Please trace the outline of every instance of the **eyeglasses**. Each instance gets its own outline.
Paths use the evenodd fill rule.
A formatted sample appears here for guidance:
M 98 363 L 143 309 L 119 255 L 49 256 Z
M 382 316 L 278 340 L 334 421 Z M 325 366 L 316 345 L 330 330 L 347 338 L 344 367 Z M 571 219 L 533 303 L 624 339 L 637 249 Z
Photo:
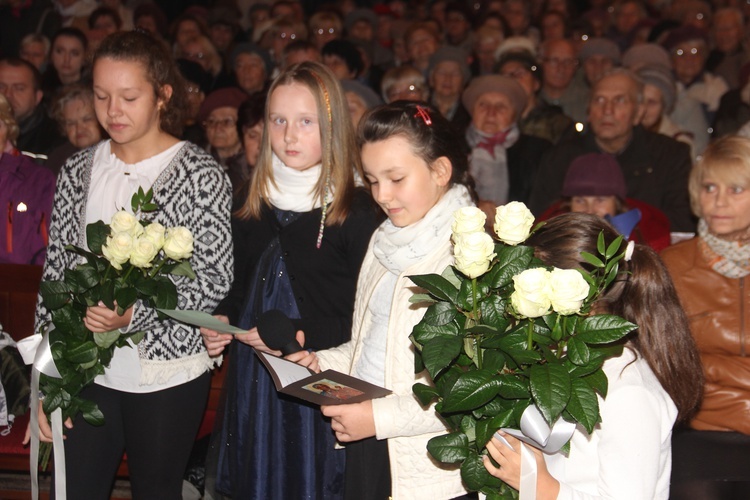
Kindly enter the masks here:
M 328 29 L 322 28 L 319 28 L 313 32 L 319 36 L 322 36 L 326 34 L 335 34 L 336 30 L 333 28 L 326 28 Z
M 205 120 L 202 124 L 205 129 L 218 128 L 224 128 L 224 129 L 232 127 L 236 125 L 237 120 L 233 118 L 225 118 L 221 119 L 209 119 Z
M 295 33 L 290 33 L 282 32 L 278 34 L 278 37 L 282 39 L 283 40 L 289 39 L 290 40 L 295 40 L 297 36 Z
M 673 54 L 678 57 L 691 56 L 695 56 L 699 55 L 702 51 L 699 47 L 691 47 L 693 48 L 686 49 L 682 49 L 682 48 L 674 50 Z
M 187 87 L 186 85 L 186 92 L 189 94 L 199 94 L 201 91 L 200 87 L 196 86 L 192 86 L 188 85 Z
M 551 66 L 570 68 L 572 68 L 578 65 L 578 60 L 570 58 L 566 59 L 550 58 L 544 58 L 543 61 Z
M 631 104 L 632 102 L 629 96 L 624 95 L 620 95 L 612 98 L 611 99 L 603 96 L 596 96 L 591 99 L 590 105 L 599 107 L 603 107 L 611 103 L 613 107 L 618 108 Z

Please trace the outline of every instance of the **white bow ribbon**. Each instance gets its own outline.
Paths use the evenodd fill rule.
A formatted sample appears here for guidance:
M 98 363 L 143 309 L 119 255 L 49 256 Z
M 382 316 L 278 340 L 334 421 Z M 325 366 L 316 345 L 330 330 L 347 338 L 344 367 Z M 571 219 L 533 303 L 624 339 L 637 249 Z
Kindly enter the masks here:
M 17 347 L 26 365 L 32 364 L 30 419 L 31 443 L 30 466 L 32 493 L 32 500 L 38 500 L 39 496 L 38 477 L 39 433 L 38 413 L 39 399 L 39 379 L 40 373 L 56 378 L 61 378 L 52 356 L 47 332 L 43 335 L 37 334 L 24 338 L 17 343 Z M 53 448 L 55 471 L 55 490 L 56 498 L 60 500 L 66 500 L 66 476 L 63 432 L 62 411 L 58 408 L 51 415 L 52 420 L 51 425 L 53 436 Z
M 558 452 L 571 438 L 577 425 L 566 421 L 560 417 L 555 422 L 552 427 L 549 426 L 541 413 L 535 405 L 529 405 L 522 415 L 520 424 L 521 430 L 506 428 L 500 429 L 504 432 L 515 437 L 521 441 L 521 477 L 519 489 L 519 500 L 535 500 L 537 479 L 538 472 L 535 458 L 533 453 L 524 443 L 531 445 L 549 454 Z M 497 432 L 494 436 L 509 448 L 513 449 L 507 441 Z

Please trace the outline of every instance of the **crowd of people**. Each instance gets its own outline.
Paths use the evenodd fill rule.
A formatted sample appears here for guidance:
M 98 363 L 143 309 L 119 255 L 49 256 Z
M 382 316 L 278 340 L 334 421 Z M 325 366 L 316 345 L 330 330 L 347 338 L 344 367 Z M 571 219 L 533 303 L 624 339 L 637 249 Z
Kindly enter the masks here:
M 428 460 L 424 437 L 444 427 L 434 413 L 419 406 L 410 391 L 415 377 L 407 336 L 424 311 L 408 307 L 409 275 L 440 271 L 450 262 L 449 215 L 457 208 L 475 205 L 485 212 L 490 226 L 497 206 L 520 200 L 548 225 L 533 242 L 541 261 L 569 269 L 585 265 L 570 249 L 589 251 L 591 230 L 635 241 L 638 257 L 627 267 L 633 278 L 629 292 L 616 283 L 603 310 L 640 322 L 626 355 L 608 368 L 623 375 L 623 391 L 648 385 L 648 393 L 617 407 L 617 426 L 642 417 L 632 407 L 658 406 L 642 431 L 653 438 L 653 447 L 642 452 L 614 438 L 610 427 L 595 438 L 601 449 L 562 462 L 552 459 L 540 477 L 540 498 L 750 498 L 750 367 L 744 278 L 750 269 L 750 81 L 750 3 L 733 0 L 698 0 L 278 1 L 164 2 L 113 0 L 11 0 L 0 5 L 0 239 L 0 263 L 44 264 L 44 279 L 54 279 L 74 264 L 63 247 L 85 243 L 84 223 L 108 219 L 139 188 L 153 188 L 165 222 L 189 226 L 196 236 L 195 282 L 178 284 L 181 307 L 205 310 L 248 332 L 235 336 L 157 324 L 139 302 L 121 316 L 99 304 L 88 309 L 90 331 L 145 329 L 143 345 L 119 356 L 86 395 L 112 413 L 127 415 L 97 430 L 79 420 L 69 424 L 68 486 L 71 497 L 106 499 L 121 452 L 127 449 L 134 493 L 145 498 L 176 498 L 208 388 L 207 372 L 226 355 L 231 360 L 207 464 L 206 491 L 215 498 L 418 498 L 472 498 L 453 472 Z M 251 348 L 270 350 L 256 331 L 260 317 L 275 309 L 292 319 L 306 350 L 294 359 L 315 369 L 333 367 L 395 391 L 390 398 L 323 411 L 282 398 Z M 516 453 L 493 439 L 488 451 L 506 470 L 488 464 L 488 471 L 512 485 Z M 139 431 L 147 407 L 154 431 L 170 427 L 168 439 Z M 668 348 L 688 360 L 670 372 L 663 367 Z M 692 399 L 678 378 L 692 379 Z M 648 470 L 636 489 L 630 476 Z M 606 462 L 619 446 L 624 447 L 617 461 Z M 599 467 L 577 477 L 575 467 Z M 42 417 L 42 440 L 51 436 Z M 660 313 L 648 310 L 656 296 Z M 39 323 L 48 316 L 40 305 Z

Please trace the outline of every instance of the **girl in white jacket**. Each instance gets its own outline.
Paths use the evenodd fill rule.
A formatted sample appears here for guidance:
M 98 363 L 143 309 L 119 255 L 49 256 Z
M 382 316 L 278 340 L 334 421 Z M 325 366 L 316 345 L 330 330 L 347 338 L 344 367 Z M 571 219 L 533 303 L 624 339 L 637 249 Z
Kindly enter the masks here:
M 359 275 L 351 341 L 336 348 L 309 354 L 301 352 L 288 358 L 314 369 L 334 369 L 387 388 L 394 392 L 389 396 L 362 403 L 322 407 L 322 412 L 330 418 L 338 440 L 346 445 L 347 457 L 345 497 L 358 499 L 411 498 L 449 499 L 467 495 L 458 469 L 445 467 L 429 457 L 426 445 L 431 436 L 446 433 L 446 427 L 433 408 L 423 408 L 412 393 L 412 385 L 417 382 L 429 383 L 425 372 L 414 374 L 414 351 L 408 336 L 424 314 L 427 304 L 413 304 L 408 301 L 416 289 L 409 276 L 443 271 L 453 260 L 450 238 L 453 214 L 457 209 L 474 204 L 472 182 L 467 172 L 467 158 L 447 121 L 437 111 L 423 104 L 399 102 L 373 109 L 363 120 L 358 135 L 363 167 L 363 179 L 388 218 L 373 235 Z

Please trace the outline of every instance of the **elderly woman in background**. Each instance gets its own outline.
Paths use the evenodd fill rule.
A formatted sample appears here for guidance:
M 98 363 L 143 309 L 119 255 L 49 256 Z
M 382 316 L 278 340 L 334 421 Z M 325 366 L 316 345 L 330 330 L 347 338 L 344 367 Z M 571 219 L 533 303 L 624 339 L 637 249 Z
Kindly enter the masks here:
M 46 166 L 57 175 L 67 159 L 76 152 L 96 144 L 104 138 L 106 134 L 97 120 L 94 108 L 94 95 L 90 85 L 74 84 L 63 89 L 52 104 L 51 114 L 68 141 L 51 152 Z
M 388 70 L 384 76 L 381 85 L 383 99 L 387 105 L 398 100 L 421 101 L 427 101 L 429 94 L 429 90 L 425 78 L 420 71 L 413 67 L 408 65 L 402 65 Z
M 370 88 L 355 80 L 343 80 L 341 83 L 347 103 L 349 113 L 355 130 L 361 119 L 368 110 L 377 106 L 383 104 L 381 98 Z
M 700 217 L 697 237 L 664 250 L 662 257 L 670 272 L 682 304 L 690 319 L 692 333 L 699 349 L 705 375 L 704 396 L 699 411 L 690 423 L 690 429 L 675 433 L 673 440 L 672 499 L 699 498 L 703 500 L 735 498 L 750 498 L 750 366 L 749 313 L 750 287 L 745 283 L 750 271 L 750 139 L 730 136 L 719 140 L 709 146 L 691 172 L 689 187 L 693 211 Z
M 40 265 L 44 263 L 46 251 L 49 220 L 55 188 L 55 176 L 50 170 L 33 162 L 30 158 L 20 153 L 15 144 L 19 131 L 10 105 L 4 96 L 0 94 L 0 209 L 3 213 L 0 217 L 0 233 L 4 236 L 0 247 L 0 263 L 29 264 Z
M 247 98 L 239 107 L 237 111 L 237 132 L 241 140 L 244 153 L 244 161 L 234 160 L 244 168 L 238 172 L 234 172 L 235 177 L 239 172 L 240 178 L 232 179 L 233 185 L 233 212 L 241 207 L 245 202 L 249 193 L 250 184 L 252 177 L 252 173 L 258 161 L 265 123 L 266 92 L 258 92 Z
M 643 81 L 644 113 L 640 123 L 645 128 L 653 132 L 659 133 L 690 145 L 692 159 L 696 157 L 695 145 L 691 133 L 681 129 L 669 116 L 675 105 L 677 91 L 674 78 L 669 70 L 659 65 L 651 64 L 640 67 L 636 72 L 637 76 Z
M 527 202 L 535 174 L 543 153 L 551 147 L 550 142 L 540 138 L 522 134 L 517 123 L 526 105 L 527 97 L 523 88 L 514 78 L 498 75 L 487 75 L 473 79 L 462 95 L 462 102 L 473 118 L 465 134 L 467 144 L 471 152 L 470 161 L 470 172 L 476 183 L 476 189 L 480 200 L 478 206 L 488 214 L 488 221 L 493 221 L 496 206 L 512 201 Z

